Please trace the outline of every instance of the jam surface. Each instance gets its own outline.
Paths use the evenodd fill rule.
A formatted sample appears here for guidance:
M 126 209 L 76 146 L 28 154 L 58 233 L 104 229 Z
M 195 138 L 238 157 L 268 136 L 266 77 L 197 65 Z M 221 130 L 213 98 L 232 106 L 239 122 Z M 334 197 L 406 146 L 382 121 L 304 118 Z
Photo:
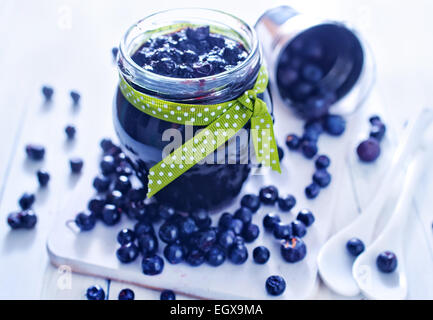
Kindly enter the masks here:
M 185 28 L 169 34 L 152 37 L 145 42 L 132 56 L 133 61 L 141 67 L 149 71 L 162 75 L 175 78 L 199 78 L 214 75 L 231 69 L 246 59 L 249 54 L 242 44 L 233 40 L 218 34 L 211 33 L 208 25 L 196 28 Z

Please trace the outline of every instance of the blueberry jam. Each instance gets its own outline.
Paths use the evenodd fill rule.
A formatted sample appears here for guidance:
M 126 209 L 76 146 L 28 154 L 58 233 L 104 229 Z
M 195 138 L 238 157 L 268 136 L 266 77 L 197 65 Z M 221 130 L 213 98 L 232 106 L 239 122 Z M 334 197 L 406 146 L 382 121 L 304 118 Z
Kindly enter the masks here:
M 137 73 L 132 77 L 125 77 L 136 90 L 157 98 L 174 102 L 201 105 L 222 103 L 239 97 L 254 86 L 262 61 L 255 34 L 243 34 L 242 42 L 223 35 L 211 32 L 213 28 L 206 25 L 199 27 L 178 27 L 143 40 L 138 48 L 134 43 L 127 49 L 119 51 L 118 64 L 120 72 L 134 69 Z M 251 169 L 251 160 L 249 156 L 249 144 L 247 140 L 233 137 L 207 158 L 206 162 L 197 164 L 161 190 L 154 196 L 157 200 L 180 211 L 189 212 L 199 209 L 209 209 L 220 205 L 238 195 Z M 142 112 L 129 103 L 118 88 L 115 99 L 113 117 L 115 129 L 125 152 L 132 161 L 137 175 L 147 187 L 147 173 L 152 166 L 162 160 L 162 152 L 168 145 L 173 146 L 173 142 L 162 138 L 167 129 L 174 129 L 180 134 L 181 140 L 177 147 L 189 140 L 193 134 L 204 126 L 195 126 L 188 128 L 184 125 L 161 120 Z M 269 92 L 266 91 L 258 97 L 263 99 L 272 113 L 272 107 Z M 109 160 L 104 166 L 103 175 L 111 174 L 113 167 Z M 250 122 L 244 125 L 249 139 Z M 251 203 L 253 211 L 257 204 Z M 129 39 L 127 33 L 125 41 Z
M 132 60 L 141 67 L 152 72 L 169 77 L 178 78 L 199 78 L 214 75 L 231 69 L 246 59 L 248 53 L 242 44 L 223 36 L 217 34 L 211 33 L 208 25 L 195 28 L 184 28 L 172 33 L 150 38 L 132 55 Z

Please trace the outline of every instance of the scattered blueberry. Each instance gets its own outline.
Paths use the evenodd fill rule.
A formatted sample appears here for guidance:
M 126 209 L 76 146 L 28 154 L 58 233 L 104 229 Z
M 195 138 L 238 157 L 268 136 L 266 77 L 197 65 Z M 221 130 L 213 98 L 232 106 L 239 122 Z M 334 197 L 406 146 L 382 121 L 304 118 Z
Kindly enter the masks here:
M 369 120 L 370 124 L 374 126 L 374 125 L 378 125 L 383 123 L 380 117 L 381 116 L 375 115 L 374 115 L 369 118 Z
M 120 291 L 118 296 L 118 300 L 134 300 L 135 298 L 135 296 L 134 291 L 128 288 L 125 288 Z
M 161 300 L 176 300 L 176 296 L 175 293 L 171 290 L 164 290 L 161 292 L 160 299 Z
M 324 127 L 325 131 L 331 135 L 335 136 L 339 136 L 344 133 L 346 125 L 344 118 L 338 115 L 327 115 L 324 120 Z
M 160 205 L 158 211 L 159 215 L 163 220 L 167 220 L 174 216 L 176 212 L 174 208 L 172 206 L 163 204 L 164 205 Z
M 257 212 L 257 211 L 260 207 L 260 198 L 257 196 L 253 194 L 247 194 L 243 196 L 241 200 L 241 206 L 244 207 L 248 208 L 253 213 Z
M 178 225 L 179 230 L 181 238 L 187 238 L 194 233 L 198 231 L 198 228 L 195 222 L 192 218 L 184 218 L 183 220 L 182 218 Z
M 232 230 L 227 230 L 220 233 L 219 234 L 217 238 L 218 243 L 222 248 L 226 249 L 230 248 L 233 245 L 235 241 L 236 235 Z
M 164 249 L 163 254 L 164 252 L 164 256 L 170 264 L 177 264 L 183 261 L 184 259 L 184 254 L 185 256 L 184 249 L 179 244 L 173 243 L 172 244 L 168 244 Z
M 311 226 L 314 223 L 315 219 L 314 215 L 313 214 L 310 210 L 306 209 L 302 209 L 298 214 L 296 219 L 300 221 L 307 227 Z
M 243 264 L 248 258 L 248 251 L 244 244 L 237 244 L 235 243 L 229 250 L 228 257 L 231 262 L 235 264 Z
M 268 186 L 260 189 L 259 195 L 261 202 L 267 205 L 274 205 L 278 198 L 278 189 L 274 186 Z
M 122 194 L 126 194 L 132 187 L 132 186 L 131 182 L 127 176 L 125 176 L 121 175 L 116 178 L 114 185 L 114 189 L 119 190 Z
M 116 252 L 116 255 L 119 260 L 123 263 L 128 263 L 132 262 L 138 257 L 139 253 L 139 249 L 136 244 L 135 244 L 131 242 L 121 246 Z
M 236 235 L 240 235 L 243 229 L 244 225 L 244 223 L 239 219 L 237 219 L 233 218 L 230 222 L 228 229 L 228 230 L 232 230 Z
M 50 179 L 50 176 L 48 172 L 42 170 L 38 170 L 37 173 L 37 177 L 40 187 L 44 187 L 47 186 Z
M 376 263 L 379 270 L 384 273 L 392 273 L 397 268 L 397 264 L 398 264 L 396 255 L 392 252 L 390 251 L 387 251 L 380 253 L 378 257 L 377 258 Z
M 115 225 L 119 222 L 121 217 L 119 211 L 115 205 L 111 204 L 106 204 L 103 210 L 101 215 L 101 219 L 106 225 L 111 226 Z
M 115 172 L 116 168 L 114 157 L 109 155 L 105 155 L 100 163 L 100 168 L 102 173 L 106 176 Z
M 347 242 L 346 247 L 348 251 L 352 256 L 356 257 L 362 253 L 364 251 L 365 247 L 364 243 L 359 239 L 357 238 L 352 238 Z
M 95 196 L 95 197 L 91 199 L 88 203 L 88 206 L 87 206 L 90 212 L 94 213 L 96 217 L 100 217 L 104 208 L 106 201 L 104 197 L 100 196 Z
M 244 238 L 245 242 L 250 243 L 254 241 L 258 238 L 260 231 L 259 227 L 256 225 L 251 223 L 243 227 L 242 236 Z
M 114 146 L 115 148 L 115 146 L 111 139 L 107 138 L 105 138 L 100 141 L 100 145 L 104 153 L 106 153 L 110 151 Z
M 296 198 L 292 195 L 288 195 L 284 197 L 280 197 L 278 200 L 278 205 L 280 210 L 286 212 L 291 210 L 296 204 Z
M 135 234 L 133 230 L 125 228 L 120 231 L 117 236 L 117 242 L 121 245 L 125 245 L 129 243 L 131 243 L 136 239 Z
M 262 246 L 257 246 L 253 251 L 253 256 L 254 262 L 258 263 L 259 264 L 264 264 L 268 261 L 270 256 L 270 252 L 266 247 Z
M 77 227 L 82 231 L 88 231 L 92 230 L 95 226 L 96 222 L 96 219 L 95 214 L 91 213 L 87 213 L 81 212 L 82 213 L 78 213 L 74 220 Z
M 240 207 L 239 209 L 235 211 L 234 216 L 235 219 L 237 219 L 241 220 L 244 226 L 245 226 L 251 223 L 252 219 L 252 214 L 251 210 L 245 207 Z
M 205 231 L 200 232 L 195 235 L 195 244 L 198 249 L 205 253 L 209 251 L 215 244 L 217 241 L 217 234 L 215 230 L 214 229 L 210 229 Z
M 321 69 L 321 68 L 314 64 L 307 64 L 303 67 L 302 71 L 302 75 L 305 80 L 310 82 L 312 83 L 316 83 L 321 80 L 323 76 L 323 72 Z
M 313 199 L 317 197 L 320 192 L 320 187 L 317 183 L 313 182 L 312 184 L 308 185 L 305 189 L 305 193 L 307 198 L 309 199 Z
M 301 144 L 301 149 L 302 153 L 306 158 L 311 159 L 317 154 L 318 150 L 318 148 L 316 142 L 312 141 L 304 140 Z
M 331 180 L 331 176 L 326 169 L 319 169 L 314 173 L 313 177 L 313 181 L 321 187 L 324 188 L 328 186 L 330 184 Z
M 293 233 L 292 229 L 292 225 L 283 223 L 283 222 L 274 223 L 273 234 L 276 239 L 288 239 L 292 237 L 292 233 Z
M 382 124 L 377 124 L 372 126 L 370 133 L 370 137 L 375 139 L 380 142 L 381 141 L 382 141 L 384 136 L 385 136 L 386 131 L 386 127 L 385 125 L 381 123 Z
M 14 212 L 10 213 L 7 218 L 7 221 L 9 225 L 12 229 L 33 229 L 35 226 L 37 222 L 37 217 L 35 213 L 31 210 L 22 210 L 24 211 Z
M 46 101 L 50 101 L 52 98 L 54 91 L 54 89 L 52 87 L 48 86 L 43 86 L 41 92 L 42 90 L 42 94 L 43 94 Z
M 145 257 L 153 255 L 157 252 L 158 248 L 158 240 L 156 236 L 151 232 L 149 233 L 144 233 L 140 234 L 137 238 L 137 243 L 141 254 Z
M 201 250 L 194 248 L 187 253 L 185 261 L 191 266 L 197 267 L 198 266 L 202 265 L 205 261 L 205 257 L 204 253 Z
M 98 176 L 94 178 L 93 182 L 93 186 L 98 193 L 102 193 L 108 191 L 111 181 L 108 177 L 102 176 Z
M 74 138 L 76 134 L 76 128 L 74 126 L 70 125 L 68 125 L 67 127 L 66 125 L 65 132 L 67 136 L 67 139 L 71 140 L 74 139 Z
M 360 143 L 357 148 L 357 153 L 360 160 L 364 162 L 372 162 L 376 160 L 379 156 L 381 152 L 380 146 L 378 141 L 374 138 L 370 138 Z
M 106 203 L 108 204 L 112 204 L 120 208 L 121 207 L 122 207 L 125 201 L 125 199 L 122 193 L 118 190 L 113 190 L 106 195 Z
M 224 250 L 217 246 L 213 246 L 206 254 L 206 261 L 211 265 L 216 267 L 217 266 L 221 265 L 225 261 L 226 257 Z
M 307 251 L 305 243 L 301 239 L 297 237 L 294 237 L 290 239 L 285 241 L 281 244 L 281 254 L 284 259 L 288 262 L 293 263 L 300 261 L 306 256 Z
M 279 158 L 279 162 L 280 160 L 281 162 L 284 157 L 284 150 L 279 146 L 277 146 L 278 154 Z
M 226 212 L 221 215 L 221 216 L 218 223 L 219 228 L 223 229 L 221 230 L 225 230 L 229 229 L 231 222 L 233 218 L 233 217 L 230 213 Z
M 139 222 L 135 224 L 134 229 L 135 234 L 138 239 L 143 235 L 148 234 L 154 234 L 155 232 L 153 228 L 152 224 L 145 220 L 141 221 L 139 221 Z
M 293 235 L 297 237 L 301 238 L 305 236 L 307 232 L 306 226 L 303 222 L 299 220 L 296 220 L 291 223 L 291 224 Z
M 266 289 L 268 293 L 269 294 L 275 296 L 281 295 L 285 290 L 286 286 L 286 284 L 285 280 L 281 277 L 277 275 L 273 275 L 273 276 L 268 277 L 266 281 Z
M 142 270 L 144 274 L 149 275 L 155 275 L 160 274 L 163 270 L 164 266 L 164 262 L 162 258 L 160 256 L 156 255 L 150 255 L 152 256 L 145 257 L 143 258 L 142 265 Z
M 81 96 L 77 91 L 70 91 L 70 95 L 72 100 L 75 106 L 76 105 L 79 103 Z
M 330 164 L 330 160 L 328 156 L 324 155 L 319 155 L 321 156 L 318 156 L 315 162 L 315 165 L 317 169 L 324 169 L 328 168 Z
M 105 300 L 105 293 L 103 289 L 98 285 L 96 285 L 88 288 L 86 292 L 86 296 L 88 300 Z
M 45 149 L 42 145 L 34 144 L 28 144 L 25 149 L 27 156 L 30 160 L 37 161 L 43 160 L 43 159 L 45 155 Z
M 167 222 L 163 224 L 162 224 L 159 230 L 159 237 L 163 242 L 168 243 L 173 243 L 178 239 L 179 235 L 179 230 L 177 226 L 171 223 Z
M 265 230 L 270 231 L 272 232 L 275 226 L 275 224 L 279 223 L 281 220 L 279 216 L 273 213 L 268 213 L 263 219 L 263 225 L 265 229 Z
M 299 147 L 301 143 L 301 140 L 297 135 L 293 134 L 289 134 L 286 138 L 286 143 L 287 147 L 291 150 L 297 150 Z
M 20 198 L 18 202 L 22 210 L 27 210 L 27 209 L 31 208 L 35 201 L 35 195 L 33 194 L 28 193 L 24 193 Z
M 80 158 L 72 158 L 69 160 L 70 164 L 71 171 L 73 174 L 77 174 L 81 173 L 84 163 L 82 159 Z

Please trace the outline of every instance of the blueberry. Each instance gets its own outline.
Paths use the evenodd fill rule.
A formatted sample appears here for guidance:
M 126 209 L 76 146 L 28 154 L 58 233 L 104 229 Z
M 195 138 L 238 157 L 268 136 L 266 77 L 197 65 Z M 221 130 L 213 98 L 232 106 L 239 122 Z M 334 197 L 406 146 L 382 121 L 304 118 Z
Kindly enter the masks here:
M 303 222 L 299 220 L 296 220 L 291 223 L 291 225 L 294 237 L 295 236 L 301 238 L 305 236 L 307 232 L 306 226 Z
M 308 199 L 313 199 L 317 197 L 319 195 L 320 191 L 320 187 L 317 183 L 313 182 L 305 188 L 305 194 Z
M 279 146 L 277 146 L 278 155 L 279 157 L 279 161 L 283 161 L 282 160 L 284 157 L 284 150 Z
M 105 300 L 105 293 L 103 289 L 98 285 L 96 285 L 88 288 L 86 292 L 86 296 L 88 300 Z
M 370 133 L 370 137 L 375 139 L 380 142 L 381 140 L 382 142 L 384 135 L 385 137 L 386 130 L 386 126 L 383 124 L 377 124 L 373 126 L 372 127 Z
M 67 136 L 67 139 L 71 140 L 74 139 L 76 132 L 76 128 L 74 126 L 70 125 L 68 125 L 67 127 L 66 125 L 65 132 Z
M 128 193 L 128 199 L 133 202 L 140 201 L 144 200 L 146 198 L 147 190 L 146 188 L 140 188 L 136 189 L 131 189 Z
M 251 223 L 252 219 L 252 214 L 251 210 L 246 207 L 240 207 L 240 208 L 236 210 L 234 214 L 234 218 L 237 219 L 241 220 L 244 225 L 247 225 Z
M 137 243 L 141 254 L 145 257 L 152 255 L 153 255 L 157 252 L 158 248 L 158 240 L 155 235 L 151 231 L 150 233 L 146 233 L 140 234 L 137 238 Z
M 168 244 L 164 249 L 163 254 L 164 252 L 164 256 L 170 264 L 177 264 L 183 261 L 184 257 L 184 252 L 183 248 L 179 244 L 173 243 L 172 244 Z
M 31 208 L 35 201 L 35 195 L 33 194 L 28 193 L 24 193 L 20 198 L 18 202 L 22 210 L 27 210 L 27 209 Z
M 76 215 L 75 220 L 74 220 L 77 227 L 82 231 L 88 231 L 92 230 L 95 226 L 96 222 L 96 219 L 95 214 L 91 213 L 87 213 L 81 212 Z
M 209 213 L 204 209 L 195 209 L 191 214 L 191 218 L 193 219 L 200 230 L 204 230 L 211 226 L 212 221 L 210 217 L 209 218 Z
M 302 75 L 305 80 L 314 84 L 320 81 L 323 77 L 323 73 L 322 69 L 318 66 L 314 64 L 306 64 L 302 69 Z
M 105 155 L 100 163 L 100 167 L 101 171 L 104 175 L 108 175 L 114 173 L 116 169 L 116 166 L 115 161 L 113 156 L 107 155 L 106 156 Z
M 292 225 L 283 223 L 282 222 L 274 223 L 273 234 L 276 239 L 288 239 L 293 236 L 292 235 L 293 231 L 292 230 Z
M 330 160 L 328 156 L 324 155 L 319 155 L 321 156 L 318 156 L 315 162 L 315 165 L 317 169 L 324 169 L 328 168 L 330 164 Z
M 104 153 L 108 152 L 111 148 L 115 147 L 115 146 L 111 139 L 107 138 L 105 138 L 100 141 L 100 146 Z
M 361 161 L 369 163 L 370 162 L 374 162 L 379 156 L 381 152 L 380 146 L 378 141 L 376 139 L 370 138 L 359 144 L 356 151 L 357 151 L 358 156 Z
M 93 186 L 98 193 L 102 193 L 107 191 L 109 188 L 111 181 L 108 177 L 102 176 L 96 176 L 93 181 Z
M 317 154 L 318 150 L 318 148 L 316 142 L 306 140 L 301 143 L 301 149 L 302 153 L 307 159 L 311 159 Z
M 307 58 L 315 60 L 320 60 L 324 55 L 324 50 L 322 46 L 319 42 L 314 40 L 315 41 L 312 41 L 306 42 L 302 48 L 302 55 L 306 57 Z
M 75 106 L 76 105 L 79 103 L 81 96 L 77 91 L 70 91 L 70 95 L 72 100 Z
M 253 256 L 254 262 L 256 262 L 258 264 L 264 264 L 268 261 L 270 256 L 270 252 L 266 247 L 262 246 L 257 246 L 253 251 Z
M 274 205 L 278 198 L 278 189 L 274 186 L 271 185 L 271 186 L 264 187 L 260 189 L 259 194 L 259 195 L 261 202 L 267 205 Z
M 132 262 L 137 258 L 139 254 L 139 250 L 137 246 L 133 243 L 131 242 L 121 246 L 116 252 L 116 255 L 119 260 L 123 263 L 128 263 Z
M 303 135 L 302 137 L 302 141 L 309 141 L 317 143 L 318 140 L 320 135 L 317 131 L 309 129 L 308 129 L 306 130 L 305 130 Z
M 80 158 L 72 158 L 69 160 L 71 172 L 74 174 L 78 174 L 81 173 L 84 163 L 82 159 Z
M 116 178 L 114 185 L 114 189 L 118 190 L 123 194 L 127 193 L 132 187 L 132 186 L 131 182 L 127 176 L 125 176 L 121 175 Z
M 229 227 L 233 218 L 233 217 L 230 213 L 224 212 L 219 219 L 218 225 L 222 230 L 226 230 L 230 228 Z
M 215 266 L 215 267 L 220 265 L 225 262 L 226 256 L 224 250 L 217 246 L 213 246 L 206 254 L 206 260 L 211 266 Z
M 209 26 L 201 26 L 203 27 L 193 28 L 187 28 L 186 30 L 186 34 L 189 39 L 199 41 L 207 39 L 209 35 L 210 31 L 210 30 Z
M 310 120 L 305 123 L 304 128 L 305 131 L 313 131 L 317 133 L 318 135 L 322 134 L 324 130 L 322 121 L 320 120 Z
M 352 256 L 356 257 L 362 253 L 364 251 L 365 247 L 364 243 L 359 239 L 357 238 L 352 238 L 346 243 L 346 247 L 348 251 Z
M 376 115 L 374 115 L 369 118 L 369 121 L 372 126 L 373 125 L 378 125 L 383 124 L 382 120 L 381 120 L 380 116 Z
M 241 200 L 241 206 L 247 208 L 253 213 L 257 212 L 257 211 L 260 207 L 260 198 L 257 196 L 253 194 L 247 194 L 243 196 Z
M 218 234 L 218 235 L 217 239 L 218 243 L 222 248 L 227 249 L 233 245 L 235 241 L 236 235 L 232 230 L 227 230 Z
M 345 130 L 346 124 L 344 118 L 338 115 L 329 115 L 325 117 L 324 122 L 324 127 L 326 132 L 331 135 L 335 136 L 339 136 L 343 134 Z
M 244 225 L 244 223 L 239 219 L 233 218 L 230 222 L 229 227 L 228 225 L 228 230 L 232 230 L 236 235 L 240 235 L 243 229 Z
M 90 211 L 96 215 L 94 216 L 100 217 L 102 213 L 102 209 L 103 210 L 106 203 L 104 197 L 98 196 L 97 196 L 89 200 L 89 201 L 87 206 L 89 210 Z
M 143 258 L 142 263 L 142 270 L 144 274 L 149 275 L 155 275 L 160 274 L 163 270 L 164 266 L 164 262 L 162 258 L 160 256 L 156 255 L 150 255 L 152 256 L 145 257 Z
M 30 160 L 37 161 L 43 160 L 43 159 L 45 155 L 45 149 L 42 145 L 34 144 L 28 144 L 25 149 L 27 156 Z
M 298 80 L 298 72 L 292 68 L 287 66 L 278 70 L 277 75 L 278 85 L 279 85 L 285 89 L 287 89 L 294 83 Z
M 21 212 L 13 212 L 8 215 L 7 220 L 8 225 L 13 229 L 19 229 L 22 227 L 21 216 Z
M 159 211 L 159 207 L 158 203 L 154 202 L 145 205 L 146 215 L 146 219 L 147 219 L 152 222 L 158 222 L 160 219 Z
M 244 238 L 245 242 L 250 243 L 254 241 L 258 238 L 260 231 L 259 227 L 256 225 L 251 223 L 243 227 L 242 236 Z
M 265 287 L 268 293 L 269 294 L 275 296 L 281 295 L 285 290 L 286 288 L 286 284 L 285 280 L 281 277 L 277 275 L 274 275 L 267 278 Z
M 279 197 L 278 201 L 278 205 L 280 210 L 286 212 L 291 210 L 296 204 L 296 198 L 292 195 L 288 195 L 284 197 Z
M 108 226 L 112 226 L 118 223 L 119 222 L 121 217 L 119 211 L 115 205 L 111 204 L 106 204 L 102 212 L 101 216 L 101 220 Z
M 177 226 L 171 223 L 165 223 L 160 227 L 159 232 L 159 237 L 163 242 L 168 243 L 173 243 L 178 239 L 179 235 L 179 230 Z
M 288 240 L 287 240 L 282 243 L 280 248 L 282 257 L 288 262 L 293 263 L 301 261 L 306 256 L 307 250 L 305 243 L 301 239 L 297 237 L 294 237 Z
M 263 225 L 265 229 L 265 230 L 270 231 L 272 232 L 275 226 L 275 224 L 279 223 L 281 221 L 279 216 L 273 213 L 269 213 L 264 217 L 263 221 Z
M 50 101 L 53 95 L 54 91 L 54 89 L 52 87 L 48 86 L 43 86 L 41 92 L 42 90 L 42 94 L 43 94 L 46 101 Z
M 248 258 L 248 251 L 245 245 L 235 243 L 229 250 L 228 257 L 231 262 L 235 264 L 243 264 Z
M 47 186 L 50 179 L 50 176 L 48 172 L 40 170 L 38 170 L 37 173 L 37 177 L 40 187 L 44 187 Z
M 117 242 L 121 245 L 125 245 L 134 241 L 136 237 L 134 231 L 130 229 L 125 228 L 120 231 L 117 236 Z
M 195 266 L 193 267 L 199 266 L 204 263 L 205 260 L 205 256 L 203 252 L 198 249 L 194 248 L 187 253 L 185 261 L 191 266 Z
M 117 59 L 117 55 L 119 50 L 118 47 L 113 47 L 111 50 L 114 61 L 115 60 Z
M 134 300 L 135 298 L 135 296 L 134 291 L 128 288 L 125 288 L 120 291 L 118 296 L 118 300 Z
M 144 221 L 139 221 L 139 222 L 135 224 L 134 229 L 135 234 L 138 239 L 143 235 L 149 234 L 153 234 L 155 233 L 152 225 L 148 221 L 142 220 Z
M 125 199 L 122 193 L 118 190 L 113 190 L 107 194 L 106 199 L 106 203 L 108 204 L 112 204 L 118 207 L 122 207 L 124 205 Z
M 176 211 L 175 210 L 172 206 L 164 204 L 161 204 L 158 209 L 158 213 L 160 217 L 164 220 L 167 220 L 175 215 Z
M 307 227 L 311 226 L 314 223 L 315 219 L 314 215 L 313 214 L 310 210 L 306 209 L 302 209 L 298 214 L 296 218 L 296 219 L 300 221 Z
M 320 96 L 313 96 L 306 98 L 305 102 L 299 110 L 304 116 L 305 117 L 311 119 L 315 119 L 320 118 L 327 114 L 327 113 L 329 109 L 330 105 L 324 97 Z
M 313 176 L 313 181 L 321 187 L 324 188 L 328 186 L 330 184 L 331 180 L 331 176 L 327 171 L 326 169 L 320 169 L 316 171 Z
M 176 296 L 174 292 L 171 290 L 163 290 L 160 295 L 160 300 L 176 300 Z
M 208 251 L 214 246 L 217 241 L 217 234 L 215 230 L 211 229 L 209 230 L 200 232 L 197 237 L 196 244 L 197 248 L 206 253 Z
M 301 143 L 301 139 L 296 135 L 294 134 L 289 134 L 286 138 L 286 143 L 287 147 L 291 150 L 295 150 L 298 149 Z
M 293 100 L 299 102 L 305 101 L 310 95 L 313 92 L 314 88 L 312 85 L 306 82 L 296 82 L 290 89 L 290 93 Z
M 198 231 L 198 228 L 195 222 L 192 218 L 183 218 L 179 223 L 178 229 L 179 227 L 180 236 L 183 238 L 187 238 L 192 234 Z
M 33 229 L 35 226 L 37 222 L 37 217 L 35 213 L 31 210 L 22 210 L 24 211 L 10 213 L 7 218 L 7 221 L 9 225 L 12 229 Z
M 398 263 L 396 255 L 393 252 L 389 251 L 385 251 L 381 253 L 380 253 L 377 258 L 376 263 L 379 270 L 384 273 L 392 273 L 397 267 Z

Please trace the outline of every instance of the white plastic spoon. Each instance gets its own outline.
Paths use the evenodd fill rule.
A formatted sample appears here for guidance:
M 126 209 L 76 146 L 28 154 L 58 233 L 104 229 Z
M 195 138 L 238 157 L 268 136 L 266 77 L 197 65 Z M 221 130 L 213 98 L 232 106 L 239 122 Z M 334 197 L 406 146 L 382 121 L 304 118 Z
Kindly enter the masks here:
M 389 191 L 394 183 L 395 177 L 422 141 L 422 137 L 425 131 L 433 119 L 433 111 L 430 109 L 423 109 L 409 125 L 407 132 L 396 152 L 391 165 L 384 178 L 374 198 L 369 205 L 356 220 L 340 231 L 328 240 L 319 253 L 318 258 L 318 267 L 321 278 L 327 286 L 337 293 L 346 296 L 354 296 L 360 293 L 360 290 L 352 275 L 352 269 L 355 258 L 350 255 L 347 251 L 346 246 L 347 241 L 353 238 L 358 238 L 362 240 L 366 247 L 371 243 L 373 233 L 377 219 L 389 195 Z
M 425 158 L 425 152 L 420 151 L 410 165 L 405 180 L 402 192 L 393 215 L 381 234 L 355 261 L 352 270 L 354 279 L 365 296 L 370 299 L 405 299 L 408 291 L 407 282 L 407 278 L 405 272 L 405 265 L 403 257 L 403 250 L 404 232 L 408 216 L 412 213 L 410 206 L 413 198 L 417 183 L 420 179 L 424 171 L 427 162 Z M 376 260 L 379 254 L 385 251 L 392 251 L 397 257 L 397 269 L 391 273 L 384 273 L 380 271 L 376 265 Z

